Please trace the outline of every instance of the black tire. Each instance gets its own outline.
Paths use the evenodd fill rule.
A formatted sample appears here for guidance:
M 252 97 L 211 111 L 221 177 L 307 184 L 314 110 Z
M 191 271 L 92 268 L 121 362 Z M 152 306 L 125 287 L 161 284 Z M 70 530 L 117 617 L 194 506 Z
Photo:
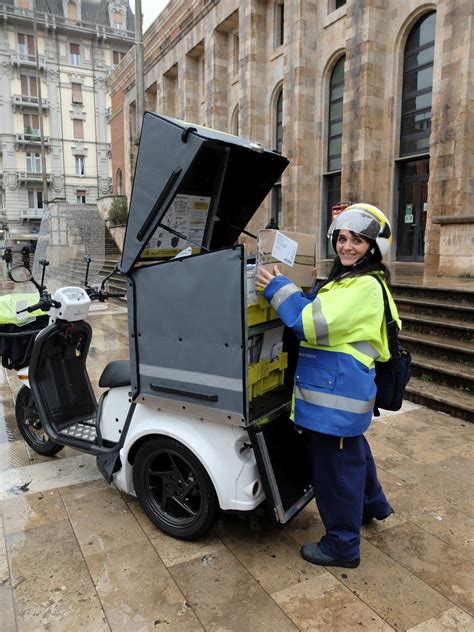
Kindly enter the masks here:
M 16 400 L 15 409 L 16 420 L 18 428 L 26 443 L 37 453 L 46 456 L 52 456 L 58 453 L 64 446 L 56 443 L 50 439 L 43 428 L 38 411 L 29 387 L 23 385 L 18 393 Z
M 218 507 L 218 500 L 212 483 L 202 464 L 190 450 L 176 440 L 161 435 L 149 439 L 138 448 L 133 465 L 133 480 L 136 494 L 142 508 L 153 523 L 162 531 L 176 538 L 184 540 L 194 540 L 208 532 L 217 515 Z

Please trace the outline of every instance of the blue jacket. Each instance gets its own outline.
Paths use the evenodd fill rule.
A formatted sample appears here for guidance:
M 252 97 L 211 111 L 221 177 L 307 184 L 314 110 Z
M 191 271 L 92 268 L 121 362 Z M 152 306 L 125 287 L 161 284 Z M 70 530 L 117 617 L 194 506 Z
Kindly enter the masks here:
M 264 292 L 264 296 L 274 308 L 285 325 L 292 328 L 301 342 L 295 377 L 293 400 L 293 419 L 297 425 L 323 433 L 338 436 L 356 436 L 365 432 L 371 421 L 376 392 L 375 381 L 375 360 L 386 361 L 389 355 L 382 291 L 378 281 L 369 274 L 331 282 L 321 288 L 316 295 L 310 298 L 284 276 L 277 276 L 268 285 Z M 388 291 L 391 311 L 401 326 L 393 299 Z

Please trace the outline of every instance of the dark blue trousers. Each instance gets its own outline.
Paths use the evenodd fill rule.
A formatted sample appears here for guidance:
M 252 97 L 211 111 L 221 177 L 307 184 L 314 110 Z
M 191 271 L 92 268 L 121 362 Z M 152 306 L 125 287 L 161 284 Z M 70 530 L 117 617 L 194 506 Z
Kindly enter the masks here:
M 360 530 L 363 519 L 388 515 L 391 509 L 377 477 L 376 467 L 368 444 L 364 436 L 344 437 L 341 444 L 341 438 L 310 431 L 313 471 L 313 482 L 317 506 L 326 531 L 319 543 L 322 552 L 336 559 L 350 560 L 360 557 L 359 547 L 360 543 Z

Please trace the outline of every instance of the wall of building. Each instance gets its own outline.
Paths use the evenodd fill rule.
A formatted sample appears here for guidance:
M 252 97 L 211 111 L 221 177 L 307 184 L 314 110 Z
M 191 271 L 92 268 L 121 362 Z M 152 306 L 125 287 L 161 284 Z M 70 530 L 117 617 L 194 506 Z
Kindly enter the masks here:
M 418 261 L 428 274 L 472 275 L 471 253 L 472 247 L 472 221 L 468 218 L 474 203 L 473 155 L 474 101 L 474 4 L 469 0 L 411 0 L 392 2 L 349 0 L 336 10 L 334 0 L 284 0 L 284 43 L 278 43 L 278 7 L 282 0 L 222 0 L 213 2 L 173 0 L 145 34 L 145 88 L 156 111 L 232 132 L 238 110 L 238 134 L 275 148 L 275 101 L 279 88 L 283 88 L 283 153 L 292 161 L 282 178 L 282 228 L 317 233 L 320 258 L 327 256 L 326 233 L 330 219 L 328 184 L 334 174 L 328 171 L 328 124 L 331 74 L 337 62 L 345 55 L 342 135 L 340 200 L 371 202 L 381 208 L 391 220 L 394 236 L 390 260 Z M 429 160 L 429 181 L 420 221 L 427 221 L 423 247 L 409 255 L 401 253 L 401 233 L 409 219 L 409 204 L 404 209 L 400 192 L 400 174 L 409 157 L 401 155 L 400 144 L 405 44 L 410 33 L 420 18 L 436 11 L 432 91 L 431 135 L 425 158 Z M 135 89 L 133 58 L 130 52 L 109 81 L 111 94 L 122 93 L 124 165 L 128 192 L 133 178 Z M 436 217 L 461 217 L 465 229 L 456 232 L 460 248 L 447 259 L 439 249 L 451 241 L 452 224 L 436 221 Z M 250 230 L 265 226 L 272 206 L 268 198 L 253 220 Z
M 0 164 L 3 211 L 4 237 L 12 239 L 23 233 L 34 237 L 43 213 L 35 192 L 33 208 L 29 192 L 34 191 L 44 200 L 65 199 L 68 203 L 76 204 L 79 196 L 87 203 L 95 203 L 98 197 L 112 191 L 111 142 L 109 123 L 110 99 L 106 89 L 107 78 L 119 57 L 124 55 L 133 43 L 134 21 L 127 3 L 120 0 L 129 21 L 126 31 L 115 32 L 106 12 L 110 3 L 104 0 L 95 4 L 83 3 L 81 19 L 70 21 L 61 14 L 54 14 L 41 2 L 37 3 L 37 16 L 39 70 L 37 70 L 35 53 L 21 56 L 18 34 L 28 35 L 34 40 L 33 10 L 19 10 L 13 2 L 4 3 L 0 1 L 0 12 L 8 17 L 0 26 L 0 114 L 2 122 L 0 130 Z M 47 196 L 43 195 L 42 175 L 25 174 L 32 169 L 26 155 L 41 153 L 39 134 L 35 129 L 34 139 L 27 137 L 28 142 L 19 142 L 25 131 L 24 114 L 31 114 L 37 123 L 40 110 L 34 99 L 25 100 L 22 94 L 22 78 L 27 76 L 41 85 L 47 183 Z M 72 95 L 72 84 L 80 85 L 82 102 L 74 102 Z M 79 175 L 76 156 L 84 156 L 84 175 Z M 71 56 L 71 45 L 78 45 L 79 57 Z M 92 10 L 96 11 L 99 17 L 96 24 L 86 20 L 93 20 Z M 81 3 L 77 0 L 80 15 Z

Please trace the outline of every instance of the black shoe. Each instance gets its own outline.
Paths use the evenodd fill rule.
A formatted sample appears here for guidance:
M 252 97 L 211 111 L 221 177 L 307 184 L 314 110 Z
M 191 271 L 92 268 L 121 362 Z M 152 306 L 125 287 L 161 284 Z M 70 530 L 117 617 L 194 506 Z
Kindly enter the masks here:
M 360 557 L 352 560 L 342 560 L 333 558 L 323 553 L 319 548 L 318 543 L 310 543 L 302 546 L 301 550 L 301 554 L 304 559 L 312 564 L 324 566 L 336 566 L 346 568 L 355 568 L 359 566 L 360 562 Z
M 394 510 L 391 506 L 389 511 L 386 515 L 382 516 L 373 516 L 363 517 L 362 521 L 362 525 L 365 526 L 369 525 L 374 519 L 381 521 L 387 519 L 390 515 L 394 514 Z

